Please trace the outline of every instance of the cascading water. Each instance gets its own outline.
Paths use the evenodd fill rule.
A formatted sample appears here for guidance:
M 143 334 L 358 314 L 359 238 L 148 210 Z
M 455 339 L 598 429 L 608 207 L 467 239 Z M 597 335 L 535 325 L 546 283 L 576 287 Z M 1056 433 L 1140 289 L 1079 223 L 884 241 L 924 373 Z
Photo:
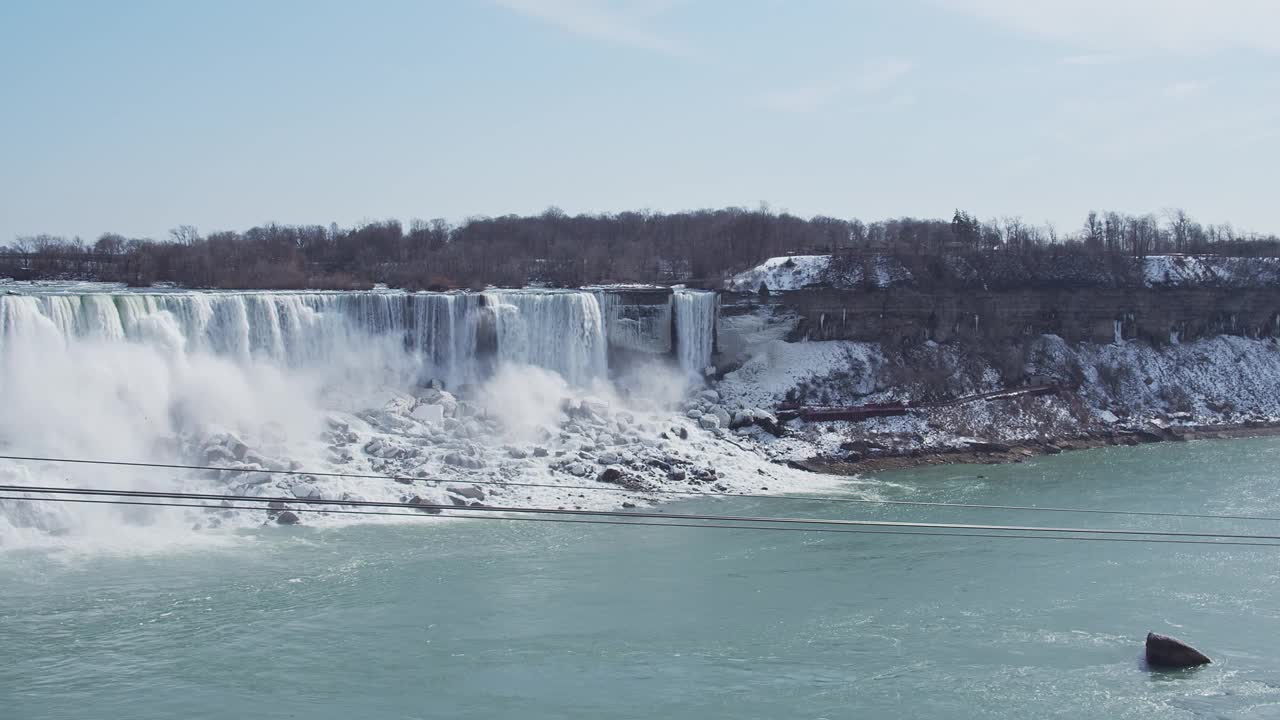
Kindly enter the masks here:
M 0 480 L 14 484 L 179 490 L 340 499 L 348 495 L 398 501 L 403 486 L 341 480 L 308 481 L 276 473 L 285 468 L 384 473 L 450 473 L 460 467 L 487 473 L 497 461 L 480 459 L 493 447 L 505 454 L 499 437 L 527 417 L 525 439 L 559 438 L 561 398 L 589 393 L 620 398 L 609 383 L 609 339 L 653 357 L 655 365 L 628 364 L 625 388 L 641 399 L 664 397 L 681 383 L 661 359 L 675 348 L 681 368 L 694 373 L 710 362 L 717 304 L 713 293 L 679 292 L 667 299 L 653 289 L 636 308 L 611 291 L 490 290 L 482 293 L 324 292 L 141 292 L 96 288 L 57 290 L 27 285 L 25 293 L 0 296 L 0 448 L 12 454 L 212 465 L 271 473 L 151 471 L 33 463 L 0 464 Z M 61 532 L 132 544 L 189 535 L 191 528 L 223 523 L 262 522 L 262 516 L 167 511 L 0 500 L 0 546 L 22 544 L 21 538 Z M 471 385 L 468 410 L 416 410 L 428 379 L 442 379 L 449 390 Z M 145 540 L 120 529 L 145 528 Z
M 640 352 L 660 355 L 669 354 L 673 349 L 672 326 L 672 311 L 673 297 L 660 304 L 630 304 L 621 293 L 601 290 L 594 292 L 604 320 L 606 336 L 610 347 L 632 352 Z
M 687 373 L 701 377 L 704 370 L 710 365 L 714 347 L 716 318 L 719 304 L 718 296 L 715 292 L 678 289 L 674 291 L 673 300 L 677 353 L 679 364 Z
M 500 363 L 512 363 L 536 366 L 557 372 L 571 383 L 582 384 L 607 375 L 607 349 L 603 318 L 596 298 L 592 293 L 572 291 L 490 291 L 483 294 L 486 304 L 493 312 L 497 342 L 497 350 Z

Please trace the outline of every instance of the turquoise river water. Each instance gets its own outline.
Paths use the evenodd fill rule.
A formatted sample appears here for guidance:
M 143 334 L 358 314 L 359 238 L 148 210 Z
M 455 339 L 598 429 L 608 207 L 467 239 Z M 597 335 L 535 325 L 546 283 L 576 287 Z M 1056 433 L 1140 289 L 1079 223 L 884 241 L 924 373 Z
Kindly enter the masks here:
M 7 718 L 1039 718 L 1280 718 L 1280 549 L 585 526 L 489 521 L 440 522 L 425 518 L 414 524 L 264 529 L 219 546 L 155 554 L 0 552 L 0 717 Z M 1279 439 L 1090 450 L 1004 467 L 952 466 L 883 476 L 885 497 L 935 501 L 1280 515 Z M 738 499 L 669 504 L 671 511 L 1230 531 L 1280 535 L 1280 522 L 1171 520 Z M 1183 637 L 1214 657 L 1216 664 L 1192 671 L 1156 674 L 1140 666 L 1141 642 L 1148 629 Z

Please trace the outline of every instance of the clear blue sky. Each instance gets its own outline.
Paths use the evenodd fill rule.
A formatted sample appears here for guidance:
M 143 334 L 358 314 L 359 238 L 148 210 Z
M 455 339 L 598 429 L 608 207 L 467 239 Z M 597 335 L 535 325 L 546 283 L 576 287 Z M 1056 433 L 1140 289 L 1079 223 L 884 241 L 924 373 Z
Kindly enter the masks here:
M 873 219 L 899 215 L 947 216 L 958 206 L 984 217 L 1015 215 L 1074 231 L 1089 208 L 1147 212 L 1180 205 L 1202 221 L 1230 221 L 1242 229 L 1280 231 L 1280 4 L 1271 0 L 869 0 L 761 0 L 187 1 L 5 0 L 0 12 L 0 242 L 37 231 L 94 238 L 103 231 L 156 236 L 183 222 L 206 232 L 268 222 L 352 224 L 368 219 L 535 213 L 553 204 L 571 213 L 645 208 L 667 210 L 766 203 L 793 212 Z

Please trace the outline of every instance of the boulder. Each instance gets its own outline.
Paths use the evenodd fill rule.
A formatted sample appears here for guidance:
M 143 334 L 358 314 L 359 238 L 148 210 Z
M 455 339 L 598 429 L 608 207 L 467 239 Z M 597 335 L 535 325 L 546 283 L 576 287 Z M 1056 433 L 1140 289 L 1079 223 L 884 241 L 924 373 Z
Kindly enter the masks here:
M 457 452 L 450 452 L 444 456 L 443 461 L 447 464 L 456 467 L 467 469 L 480 469 L 484 467 L 483 461 L 478 458 L 473 457 Z
M 529 453 L 523 449 L 515 447 L 507 447 L 507 456 L 514 459 L 524 459 L 528 457 Z
M 204 455 L 204 464 L 210 466 L 219 466 L 235 462 L 236 458 L 231 451 L 224 447 L 219 445 L 214 445 L 207 448 Z
M 685 427 L 681 426 L 673 426 L 670 431 L 672 435 L 680 438 L 681 439 L 688 439 L 688 431 Z
M 755 420 L 753 415 L 744 411 L 738 411 L 733 416 L 727 427 L 736 430 L 754 424 Z
M 708 403 L 718 403 L 720 400 L 720 394 L 716 391 L 712 389 L 706 389 L 699 392 L 697 397 L 701 400 Z
M 589 471 L 588 467 L 583 462 L 572 462 L 565 469 L 571 474 L 580 477 L 587 475 Z
M 302 499 L 321 499 L 321 494 L 318 488 L 311 484 L 306 482 L 297 482 L 290 485 L 290 492 L 294 497 Z
M 275 518 L 277 524 L 282 525 L 295 525 L 300 523 L 300 519 L 298 515 L 290 511 L 284 511 L 277 514 Z
M 415 407 L 411 413 L 412 417 L 422 422 L 437 424 L 442 423 L 444 418 L 444 406 L 436 404 L 427 404 L 423 403 Z
M 475 486 L 450 486 L 446 490 L 461 497 L 473 500 L 480 501 L 485 500 L 486 494 L 484 490 Z
M 700 416 L 699 421 L 700 425 L 705 429 L 709 430 L 713 430 L 720 427 L 720 418 L 713 414 L 707 414 Z
M 719 421 L 719 427 L 729 427 L 731 422 L 731 417 L 727 410 L 721 407 L 714 407 L 711 412 Z
M 1209 658 L 1194 648 L 1176 639 L 1149 631 L 1145 643 L 1145 653 L 1147 664 L 1154 668 L 1182 668 L 1193 667 L 1212 663 Z
M 697 408 L 693 408 L 688 410 L 686 414 L 689 418 L 694 419 L 698 419 L 702 418 L 704 414 L 702 410 Z
M 550 454 L 546 447 L 535 447 L 533 451 L 533 457 L 540 458 L 546 457 Z
M 363 446 L 363 450 L 366 454 L 371 456 L 385 459 L 398 457 L 401 453 L 400 449 L 383 438 L 378 437 L 371 440 Z
M 620 468 L 610 467 L 600 473 L 597 478 L 598 482 L 615 484 L 622 480 L 624 474 Z
M 405 503 L 414 507 L 421 512 L 429 514 L 437 515 L 441 513 L 440 509 L 436 507 L 428 507 L 436 504 L 417 495 L 415 495 Z

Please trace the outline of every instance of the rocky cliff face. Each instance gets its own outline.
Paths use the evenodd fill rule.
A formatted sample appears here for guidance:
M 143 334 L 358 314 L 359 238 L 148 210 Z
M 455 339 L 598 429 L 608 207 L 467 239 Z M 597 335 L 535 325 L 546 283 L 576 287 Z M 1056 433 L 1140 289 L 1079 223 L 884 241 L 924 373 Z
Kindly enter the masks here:
M 725 293 L 722 312 L 731 316 L 754 312 L 766 305 L 776 313 L 795 315 L 799 320 L 791 340 L 849 340 L 898 345 L 931 340 L 944 343 L 956 341 L 998 342 L 1032 338 L 1046 334 L 1058 335 L 1069 342 L 1106 343 L 1137 338 L 1158 345 L 1221 335 L 1233 335 L 1256 338 L 1280 335 L 1280 287 L 1244 289 L 1197 287 L 1175 288 L 1138 288 L 1124 289 L 1063 289 L 988 291 L 963 290 L 935 292 L 911 288 L 889 288 L 871 291 L 833 288 L 811 288 L 773 294 L 765 299 L 756 294 Z

